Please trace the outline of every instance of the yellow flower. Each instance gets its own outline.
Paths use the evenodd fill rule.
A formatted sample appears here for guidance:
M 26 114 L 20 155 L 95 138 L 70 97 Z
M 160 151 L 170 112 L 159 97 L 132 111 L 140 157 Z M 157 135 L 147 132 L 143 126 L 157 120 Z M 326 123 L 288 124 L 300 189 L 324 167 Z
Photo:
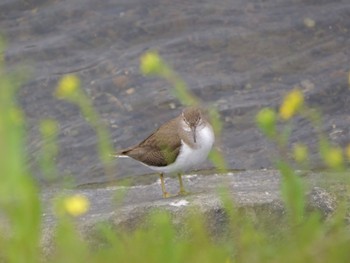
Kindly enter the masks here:
M 331 168 L 341 168 L 341 167 L 343 164 L 343 153 L 341 148 L 337 147 L 331 147 L 326 153 L 324 162 Z
M 142 55 L 140 59 L 141 60 L 140 67 L 141 72 L 146 75 L 149 74 L 155 74 L 160 73 L 164 64 L 161 59 L 157 52 L 151 51 Z
M 57 133 L 58 127 L 57 122 L 53 120 L 49 119 L 45 119 L 47 120 L 43 120 L 40 124 L 40 129 L 41 133 L 47 136 L 52 135 Z
M 262 108 L 264 109 L 260 110 L 256 116 L 256 121 L 258 126 L 262 131 L 267 136 L 271 137 L 275 135 L 276 131 L 275 127 L 276 123 L 276 114 L 274 110 L 270 108 Z
M 302 107 L 304 100 L 303 95 L 301 91 L 297 89 L 294 89 L 286 95 L 280 108 L 280 109 L 279 113 L 282 119 L 287 120 L 294 116 L 297 111 Z
M 60 80 L 60 81 L 56 90 L 55 95 L 58 99 L 68 98 L 75 94 L 80 86 L 80 80 L 76 75 L 70 74 L 65 76 Z
M 307 17 L 308 18 L 304 18 L 304 22 L 303 20 L 305 26 L 309 28 L 311 28 L 315 27 L 316 23 L 315 20 L 312 19 Z
M 294 159 L 298 162 L 305 162 L 307 160 L 308 156 L 308 149 L 306 145 L 299 143 L 298 143 L 294 145 L 293 151 Z
M 87 212 L 89 208 L 89 201 L 85 196 L 76 194 L 70 197 L 65 198 L 64 201 L 64 208 L 67 213 L 73 216 L 78 216 L 83 214 Z

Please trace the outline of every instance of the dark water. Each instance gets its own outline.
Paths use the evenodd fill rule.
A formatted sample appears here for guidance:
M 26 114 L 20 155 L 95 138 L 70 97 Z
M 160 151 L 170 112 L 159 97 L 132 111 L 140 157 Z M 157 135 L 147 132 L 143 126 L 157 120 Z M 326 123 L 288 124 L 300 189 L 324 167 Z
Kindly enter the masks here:
M 52 95 L 59 78 L 68 73 L 75 73 L 82 79 L 83 87 L 110 130 L 115 148 L 121 148 L 137 143 L 163 122 L 179 114 L 181 105 L 171 92 L 171 86 L 161 79 L 144 77 L 138 72 L 139 56 L 148 49 L 156 49 L 188 83 L 192 92 L 206 102 L 217 106 L 222 117 L 224 127 L 220 145 L 230 168 L 245 169 L 268 168 L 272 166 L 270 160 L 275 148 L 255 129 L 254 117 L 260 108 L 266 106 L 277 107 L 284 94 L 295 86 L 301 86 L 308 104 L 321 109 L 324 117 L 324 130 L 334 144 L 344 146 L 350 142 L 350 88 L 347 80 L 350 67 L 350 4 L 348 0 L 267 0 L 263 1 L 229 0 L 208 1 L 108 0 L 32 1 L 2 0 L 0 4 L 0 29 L 9 42 L 5 57 L 10 69 L 22 65 L 29 65 L 32 72 L 31 80 L 24 85 L 19 94 L 19 100 L 25 111 L 28 121 L 28 148 L 29 161 L 35 172 L 41 144 L 38 125 L 42 118 L 54 118 L 60 123 L 59 142 L 61 147 L 57 161 L 60 173 L 74 179 L 76 184 L 103 182 L 110 179 L 104 175 L 95 151 L 96 141 L 95 132 L 86 122 L 76 107 L 64 101 L 59 101 Z M 291 140 L 305 142 L 314 150 L 317 141 L 310 125 L 304 119 L 297 119 Z M 151 171 L 129 160 L 121 160 L 113 179 L 131 175 L 141 175 Z

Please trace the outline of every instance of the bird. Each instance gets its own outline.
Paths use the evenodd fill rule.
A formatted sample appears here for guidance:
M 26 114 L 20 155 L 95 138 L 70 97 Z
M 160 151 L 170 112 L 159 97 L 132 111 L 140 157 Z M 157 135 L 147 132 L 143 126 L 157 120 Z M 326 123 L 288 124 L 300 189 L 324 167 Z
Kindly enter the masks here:
M 170 120 L 162 125 L 145 139 L 139 143 L 133 146 L 120 151 L 113 156 L 118 157 L 130 157 L 159 173 L 163 197 L 167 198 L 172 196 L 166 190 L 164 180 L 164 173 L 177 173 L 180 190 L 177 195 L 184 195 L 188 194 L 184 187 L 182 179 L 182 173 L 187 171 L 205 161 L 214 144 L 215 138 L 213 128 L 203 115 L 201 108 L 197 106 L 185 107 L 180 115 L 175 118 Z

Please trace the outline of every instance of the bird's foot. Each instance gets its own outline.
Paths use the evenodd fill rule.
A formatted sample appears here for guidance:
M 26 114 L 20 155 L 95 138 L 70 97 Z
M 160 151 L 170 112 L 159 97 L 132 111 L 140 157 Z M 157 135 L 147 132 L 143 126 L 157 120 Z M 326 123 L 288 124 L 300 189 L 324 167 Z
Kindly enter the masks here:
M 163 198 L 168 198 L 173 196 L 171 194 L 167 192 L 163 192 Z
M 180 190 L 177 195 L 178 196 L 184 196 L 189 195 L 192 193 L 185 190 Z

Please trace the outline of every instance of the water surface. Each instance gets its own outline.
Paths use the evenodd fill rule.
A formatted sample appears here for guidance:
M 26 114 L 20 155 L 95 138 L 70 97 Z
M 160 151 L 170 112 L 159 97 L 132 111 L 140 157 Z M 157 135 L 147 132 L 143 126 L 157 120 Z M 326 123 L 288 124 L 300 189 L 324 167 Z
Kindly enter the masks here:
M 80 184 L 106 181 L 132 175 L 140 176 L 151 171 L 132 161 L 120 161 L 112 178 L 105 176 L 97 157 L 95 132 L 86 122 L 75 105 L 58 100 L 52 95 L 58 81 L 64 74 L 75 73 L 81 78 L 83 87 L 109 129 L 116 149 L 136 144 L 163 122 L 179 114 L 182 106 L 172 93 L 170 85 L 162 79 L 141 76 L 138 69 L 140 55 L 151 49 L 157 50 L 187 82 L 192 92 L 208 104 L 217 106 L 222 117 L 224 129 L 218 144 L 226 158 L 230 168 L 243 169 L 270 168 L 274 147 L 257 130 L 254 123 L 254 115 L 263 107 L 268 106 L 277 108 L 284 94 L 296 86 L 301 88 L 308 103 L 322 111 L 324 118 L 324 131 L 334 145 L 344 146 L 350 142 L 350 89 L 347 80 L 350 67 L 350 5 L 348 0 L 329 1 L 309 0 L 267 0 L 263 1 L 229 0 L 207 1 L 110 0 L 30 1 L 7 0 L 0 2 L 0 29 L 9 42 L 5 57 L 10 69 L 23 65 L 30 66 L 32 77 L 19 92 L 19 100 L 25 111 L 28 121 L 28 144 L 27 151 L 30 163 L 39 179 L 36 165 L 42 143 L 39 135 L 38 124 L 42 118 L 52 118 L 58 120 L 60 127 L 59 138 L 60 150 L 57 161 L 60 173 Z M 317 142 L 312 128 L 306 120 L 299 118 L 290 141 L 302 141 L 310 146 L 317 167 L 316 148 Z M 209 162 L 203 167 L 211 167 Z

